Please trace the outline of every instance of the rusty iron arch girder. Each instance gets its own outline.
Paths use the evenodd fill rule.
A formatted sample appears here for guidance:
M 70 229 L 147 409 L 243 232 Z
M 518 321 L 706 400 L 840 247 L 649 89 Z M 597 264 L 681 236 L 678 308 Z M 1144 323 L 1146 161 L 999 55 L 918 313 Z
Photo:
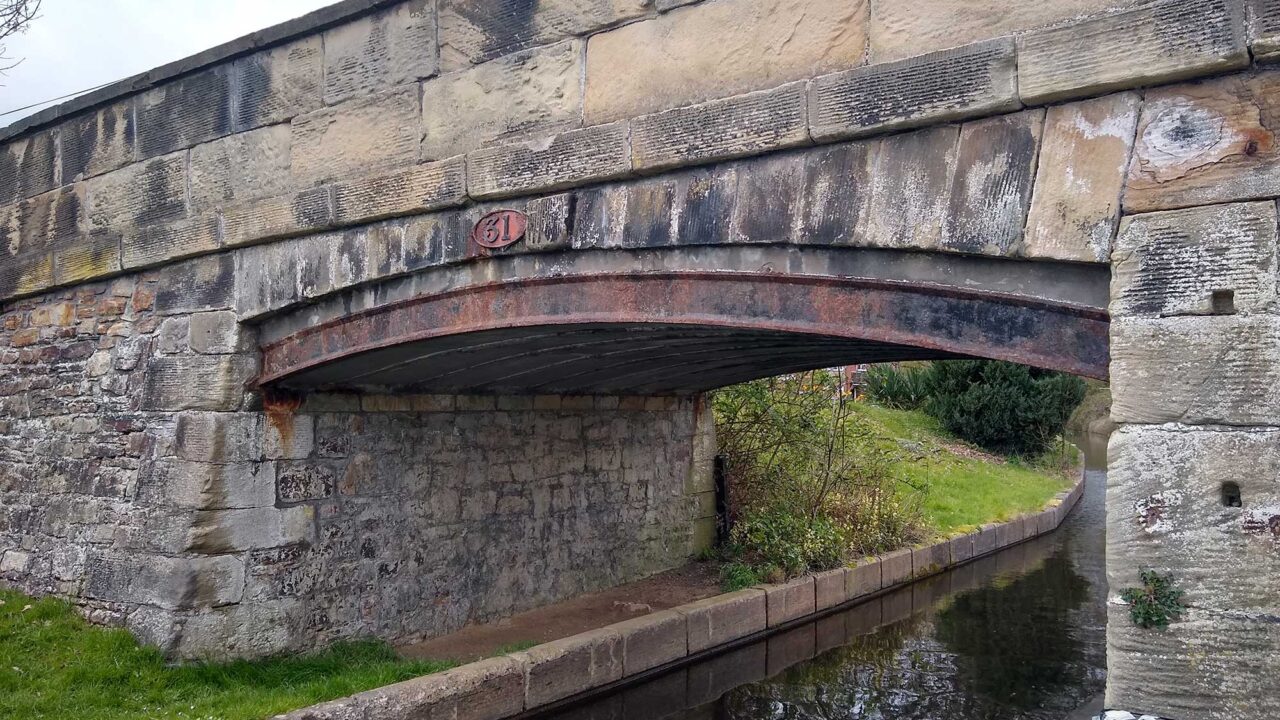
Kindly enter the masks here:
M 848 352 L 857 356 L 859 347 L 911 348 L 921 351 L 913 356 L 969 356 L 1008 360 L 1098 378 L 1107 377 L 1109 316 L 1101 309 L 983 290 L 878 279 L 821 277 L 770 272 L 704 271 L 627 273 L 545 278 L 489 283 L 414 298 L 345 316 L 286 336 L 264 347 L 259 385 L 305 385 L 306 373 L 322 368 L 360 374 L 362 357 L 390 348 L 415 345 L 429 357 L 433 342 L 449 338 L 453 348 L 465 350 L 469 334 L 503 330 L 509 344 L 552 330 L 580 327 L 651 326 L 715 330 L 721 333 L 770 333 L 815 346 L 814 361 L 830 362 L 833 351 L 819 349 L 822 339 L 858 341 Z

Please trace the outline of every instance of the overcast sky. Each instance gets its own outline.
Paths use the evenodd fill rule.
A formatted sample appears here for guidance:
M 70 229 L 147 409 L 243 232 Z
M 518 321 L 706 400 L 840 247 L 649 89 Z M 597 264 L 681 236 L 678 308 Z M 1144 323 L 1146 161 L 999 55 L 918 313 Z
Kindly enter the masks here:
M 302 15 L 337 0 L 43 0 L 40 16 L 26 33 L 6 39 L 6 57 L 23 62 L 0 78 L 0 113 L 130 76 L 254 31 Z M 0 116 L 0 128 L 45 106 Z

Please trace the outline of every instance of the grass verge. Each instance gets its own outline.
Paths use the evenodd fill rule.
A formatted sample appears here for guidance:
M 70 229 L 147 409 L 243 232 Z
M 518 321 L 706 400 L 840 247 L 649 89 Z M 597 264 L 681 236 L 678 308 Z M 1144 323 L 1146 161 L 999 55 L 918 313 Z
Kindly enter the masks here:
M 1058 492 L 1071 486 L 1070 472 L 1079 463 L 1074 446 L 1066 445 L 1064 453 L 1053 453 L 1032 462 L 992 455 L 951 437 L 934 418 L 922 412 L 888 409 L 868 403 L 858 403 L 857 412 L 876 424 L 907 453 L 915 457 L 917 461 L 900 463 L 898 471 L 904 480 L 927 488 L 922 499 L 922 510 L 930 530 L 941 536 L 968 531 L 982 524 L 1010 519 L 1022 513 L 1037 512 Z
M 457 666 L 454 662 L 401 660 L 386 644 L 370 641 L 340 644 L 314 654 L 260 660 L 169 666 L 155 649 L 141 647 L 127 631 L 89 626 L 68 603 L 53 599 L 34 600 L 14 592 L 0 590 L 0 707 L 0 718 L 11 720 L 45 719 L 124 720 L 170 718 L 218 720 L 252 720 Z

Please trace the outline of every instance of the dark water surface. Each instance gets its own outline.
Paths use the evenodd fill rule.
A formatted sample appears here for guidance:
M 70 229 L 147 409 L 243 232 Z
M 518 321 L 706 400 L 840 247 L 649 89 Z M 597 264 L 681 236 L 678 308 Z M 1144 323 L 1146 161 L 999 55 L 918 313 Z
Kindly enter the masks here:
M 547 717 L 561 720 L 597 718 L 755 720 L 861 719 L 980 720 L 985 718 L 1051 720 L 1090 717 L 1105 682 L 1105 594 L 1103 502 L 1105 472 L 1090 469 L 1082 501 L 1058 531 L 850 609 Z M 1079 438 L 1091 467 L 1105 467 L 1105 438 Z

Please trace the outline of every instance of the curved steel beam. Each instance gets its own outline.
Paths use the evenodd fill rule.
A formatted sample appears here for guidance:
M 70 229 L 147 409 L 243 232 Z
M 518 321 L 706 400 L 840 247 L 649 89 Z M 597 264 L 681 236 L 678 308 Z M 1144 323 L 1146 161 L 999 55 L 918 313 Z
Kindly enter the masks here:
M 971 356 L 1006 360 L 1098 378 L 1107 377 L 1109 320 L 1105 310 L 987 291 L 877 279 L 820 277 L 768 272 L 722 272 L 703 271 L 605 274 L 490 283 L 410 299 L 344 317 L 291 334 L 265 346 L 260 385 L 282 383 L 321 367 L 352 362 L 352 375 L 367 375 L 377 371 L 357 367 L 360 356 L 398 346 L 421 345 L 430 356 L 431 341 L 449 338 L 448 347 L 466 349 L 463 334 L 499 330 L 516 331 L 511 342 L 519 342 L 522 329 L 545 344 L 548 329 L 582 326 L 669 326 L 714 329 L 718 332 L 771 332 L 809 340 L 840 339 L 933 351 L 939 356 Z M 539 383 L 530 376 L 531 388 Z

